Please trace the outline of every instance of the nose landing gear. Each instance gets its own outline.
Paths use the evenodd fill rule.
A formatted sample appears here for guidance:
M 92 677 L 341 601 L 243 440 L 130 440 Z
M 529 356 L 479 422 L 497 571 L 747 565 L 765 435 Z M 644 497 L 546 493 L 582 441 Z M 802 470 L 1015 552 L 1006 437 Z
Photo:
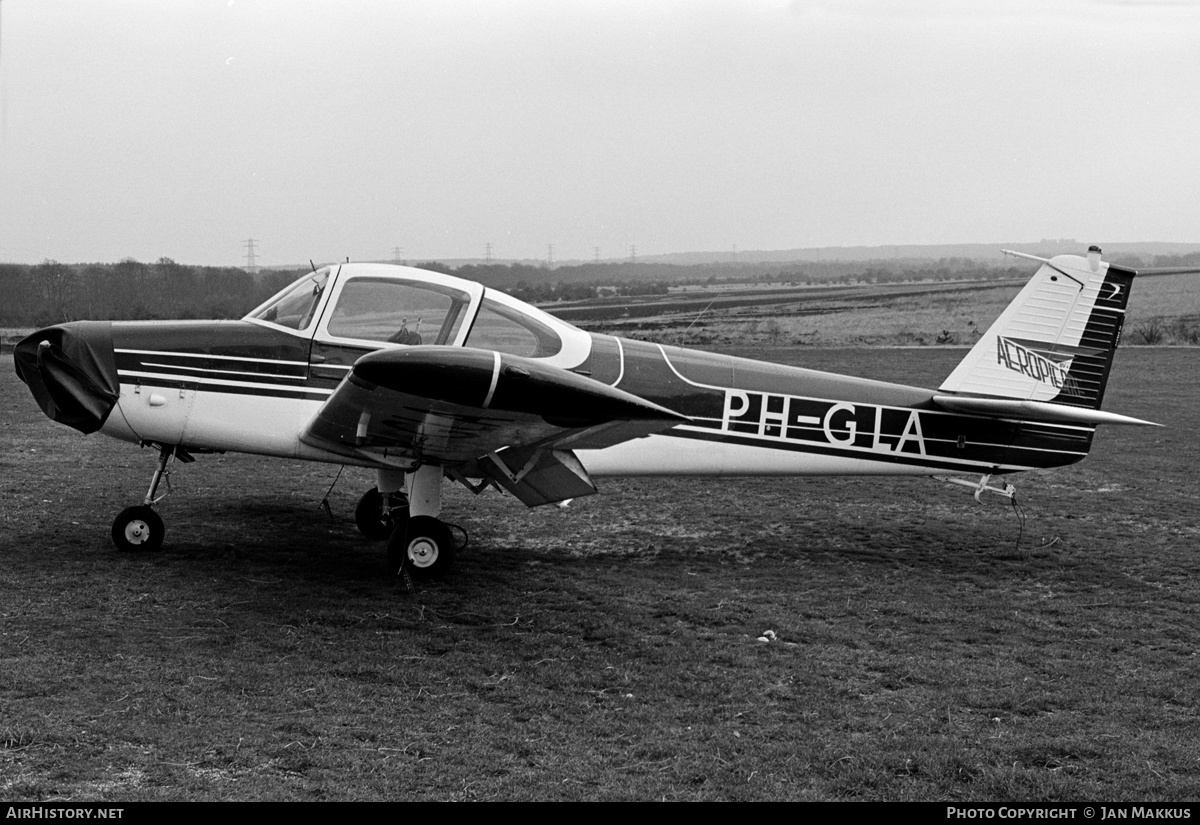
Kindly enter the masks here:
M 150 506 L 140 505 L 127 508 L 118 515 L 112 525 L 112 539 L 118 550 L 125 551 L 143 550 L 152 551 L 160 549 L 165 535 L 165 529 L 162 519 Z
M 165 534 L 164 523 L 153 507 L 170 493 L 169 464 L 177 457 L 185 463 L 195 460 L 187 452 L 172 445 L 159 445 L 160 456 L 147 493 L 142 504 L 123 509 L 112 523 L 111 534 L 115 547 L 121 551 L 133 551 L 138 550 L 153 551 L 161 548 Z M 161 496 L 157 496 L 158 486 L 166 478 L 168 491 Z

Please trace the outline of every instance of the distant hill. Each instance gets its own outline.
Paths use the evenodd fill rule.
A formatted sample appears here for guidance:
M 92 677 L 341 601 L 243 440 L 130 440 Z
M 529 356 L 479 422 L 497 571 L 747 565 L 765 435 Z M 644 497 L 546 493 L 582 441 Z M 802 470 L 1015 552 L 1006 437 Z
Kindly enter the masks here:
M 757 263 L 855 261 L 911 259 L 938 260 L 953 258 L 963 258 L 1000 263 L 1004 258 L 1001 250 L 1008 249 L 1046 257 L 1066 253 L 1083 254 L 1093 242 L 1102 248 L 1106 259 L 1121 256 L 1151 257 L 1158 255 L 1184 255 L 1200 252 L 1200 243 L 1148 242 L 1107 242 L 1102 239 L 1083 241 L 1072 239 L 1046 239 L 1036 242 L 1009 242 L 929 245 L 894 245 L 806 248 L 783 250 L 738 250 L 736 254 L 731 252 L 694 252 L 639 256 L 638 261 L 681 264 L 697 264 L 719 262 Z

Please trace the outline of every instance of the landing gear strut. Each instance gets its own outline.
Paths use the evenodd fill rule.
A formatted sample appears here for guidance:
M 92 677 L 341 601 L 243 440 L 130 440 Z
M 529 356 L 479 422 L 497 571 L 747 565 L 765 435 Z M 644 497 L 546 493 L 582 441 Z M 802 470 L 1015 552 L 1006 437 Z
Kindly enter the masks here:
M 457 549 L 449 528 L 437 518 L 440 512 L 443 468 L 424 464 L 414 472 L 407 474 L 408 502 L 408 515 L 404 521 L 397 521 L 388 544 L 389 575 L 399 575 L 406 566 L 415 573 L 431 576 L 441 576 L 447 573 L 453 565 Z
M 151 551 L 160 549 L 165 535 L 165 528 L 162 520 L 152 507 L 169 494 L 169 465 L 176 457 L 176 448 L 172 446 L 161 446 L 158 465 L 153 475 L 150 486 L 142 504 L 127 508 L 120 512 L 112 524 L 111 533 L 114 544 L 120 551 L 147 550 Z M 164 478 L 168 480 L 168 493 L 157 497 L 158 486 Z M 186 461 L 191 459 L 183 452 L 181 459 Z

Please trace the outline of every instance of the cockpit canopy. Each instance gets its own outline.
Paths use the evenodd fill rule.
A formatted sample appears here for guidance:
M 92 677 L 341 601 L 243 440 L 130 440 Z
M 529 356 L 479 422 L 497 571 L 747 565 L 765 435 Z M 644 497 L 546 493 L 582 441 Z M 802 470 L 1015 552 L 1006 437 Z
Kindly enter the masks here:
M 505 294 L 459 278 L 411 268 L 369 264 L 348 264 L 319 269 L 292 285 L 246 316 L 246 320 L 273 325 L 327 342 L 367 347 L 427 345 L 466 346 L 528 357 L 550 359 L 569 367 L 582 362 L 590 351 L 590 335 Z

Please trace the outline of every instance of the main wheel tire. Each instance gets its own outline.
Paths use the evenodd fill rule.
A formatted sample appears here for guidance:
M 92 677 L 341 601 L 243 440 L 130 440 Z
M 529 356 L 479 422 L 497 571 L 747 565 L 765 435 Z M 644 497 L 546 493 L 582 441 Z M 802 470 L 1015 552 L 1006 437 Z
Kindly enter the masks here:
M 428 516 L 417 516 L 409 519 L 404 530 L 398 529 L 394 532 L 388 546 L 389 569 L 392 575 L 397 575 L 403 565 L 407 564 L 414 573 L 427 576 L 442 576 L 449 572 L 454 563 L 456 547 L 450 529 L 438 519 Z
M 355 509 L 355 523 L 361 534 L 369 540 L 376 541 L 387 539 L 400 527 L 406 524 L 408 517 L 408 502 L 403 493 L 390 493 L 390 512 L 386 518 L 383 513 L 383 495 L 375 488 L 371 488 L 362 495 Z
M 113 541 L 119 551 L 153 551 L 161 548 L 165 534 L 165 527 L 159 515 L 150 506 L 140 505 L 124 509 L 114 520 L 111 533 Z

